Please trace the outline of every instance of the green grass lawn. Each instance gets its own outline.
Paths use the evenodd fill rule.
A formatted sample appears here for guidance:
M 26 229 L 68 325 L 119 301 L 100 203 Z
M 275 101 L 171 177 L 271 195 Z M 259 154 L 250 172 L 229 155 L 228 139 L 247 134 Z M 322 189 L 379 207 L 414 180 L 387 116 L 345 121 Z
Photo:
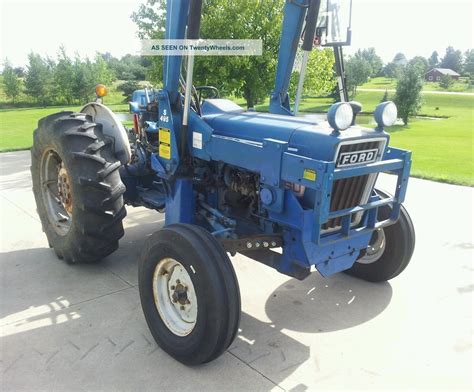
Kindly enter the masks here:
M 70 111 L 78 111 L 82 108 L 79 106 L 56 106 L 58 107 L 36 108 L 20 108 L 12 110 L 0 110 L 0 152 L 27 149 L 31 147 L 32 143 L 32 132 L 37 126 L 38 120 L 50 114 L 65 110 Z M 128 111 L 128 104 L 110 104 L 109 107 L 116 112 L 124 112 Z
M 446 182 L 474 186 L 474 151 L 473 147 L 474 119 L 474 96 L 457 96 L 428 94 L 424 96 L 424 102 L 419 116 L 442 117 L 434 119 L 419 117 L 410 121 L 408 126 L 397 125 L 388 129 L 391 136 L 391 145 L 413 151 L 413 158 L 412 175 L 417 177 L 431 179 Z M 362 103 L 364 112 L 372 112 L 384 93 L 377 92 L 360 92 L 355 99 Z M 326 111 L 331 102 L 326 99 L 305 99 L 300 107 L 303 112 Z M 362 124 L 367 123 L 372 120 L 370 116 L 363 116 L 360 122 Z
M 414 119 L 407 127 L 401 126 L 391 127 L 391 143 L 395 146 L 413 151 L 413 165 L 412 174 L 417 177 L 433 179 L 446 182 L 469 185 L 474 186 L 474 151 L 473 147 L 474 105 L 474 97 L 466 96 L 424 95 L 425 102 L 420 113 L 430 116 L 449 116 L 446 118 L 433 120 L 425 119 Z
M 440 95 L 430 94 L 424 96 L 424 103 L 420 115 L 442 117 L 438 119 L 417 118 L 412 120 L 407 127 L 397 125 L 390 128 L 392 146 L 413 150 L 413 161 L 412 174 L 417 177 L 426 178 L 441 181 L 474 186 L 473 165 L 473 136 L 474 96 Z M 0 151 L 5 151 L 30 148 L 32 143 L 32 132 L 36 127 L 39 119 L 49 114 L 62 110 L 79 110 L 75 107 L 30 108 L 11 110 L 0 110 Z M 331 104 L 331 100 L 327 98 L 304 98 L 299 109 L 303 112 L 325 112 Z M 372 112 L 382 97 L 383 92 L 360 92 L 355 99 L 363 103 L 363 113 Z M 118 112 L 127 112 L 127 104 L 109 104 L 112 110 Z M 365 115 L 360 118 L 359 124 L 368 124 L 372 121 L 371 116 Z M 257 110 L 265 112 L 268 108 L 268 103 L 257 106 Z M 239 104 L 243 105 L 243 100 L 236 100 Z
M 459 92 L 463 92 L 474 93 L 474 87 L 469 85 L 467 79 L 462 77 L 459 81 L 455 81 L 452 86 L 448 89 L 444 89 L 440 87 L 438 82 L 425 82 L 423 87 L 423 91 L 440 91 Z M 365 89 L 383 89 L 394 90 L 396 87 L 396 79 L 391 78 L 379 77 L 375 77 L 377 78 L 372 78 L 366 83 L 360 86 L 360 88 Z

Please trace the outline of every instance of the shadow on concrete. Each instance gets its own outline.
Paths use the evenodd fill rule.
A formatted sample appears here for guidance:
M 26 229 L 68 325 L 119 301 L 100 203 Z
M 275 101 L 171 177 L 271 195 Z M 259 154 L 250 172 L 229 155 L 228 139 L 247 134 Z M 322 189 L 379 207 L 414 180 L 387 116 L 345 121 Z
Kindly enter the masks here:
M 55 257 L 54 252 L 46 247 L 4 253 L 0 255 L 2 262 L 1 275 L 11 283 L 2 284 L 0 331 L 2 351 L 0 370 L 4 375 L 6 384 L 21 382 L 18 386 L 28 389 L 38 385 L 47 389 L 53 387 L 50 380 L 52 373 L 63 380 L 54 387 L 67 389 L 72 372 L 83 378 L 97 366 L 111 377 L 90 385 L 88 389 L 101 389 L 110 390 L 121 387 L 128 382 L 120 369 L 127 368 L 141 374 L 145 368 L 149 374 L 155 374 L 145 389 L 152 387 L 162 389 L 189 390 L 189 378 L 197 377 L 197 390 L 205 390 L 212 380 L 221 382 L 208 390 L 219 390 L 252 389 L 251 378 L 232 385 L 227 384 L 238 374 L 234 367 L 237 361 L 250 368 L 254 379 L 262 376 L 258 390 L 270 390 L 289 376 L 310 357 L 309 347 L 287 335 L 273 325 L 259 320 L 243 311 L 238 335 L 226 354 L 212 363 L 193 368 L 187 368 L 173 360 L 157 347 L 147 328 L 142 312 L 137 288 L 124 284 L 100 264 L 96 265 L 68 265 Z M 35 373 L 38 378 L 30 381 L 21 377 L 28 368 L 28 374 Z M 128 259 L 128 264 L 135 268 L 134 262 Z M 242 373 L 248 375 L 248 369 Z
M 324 279 L 315 272 L 304 281 L 290 279 L 276 289 L 266 301 L 265 310 L 270 322 L 261 321 L 247 313 L 242 312 L 239 333 L 226 354 L 210 364 L 190 369 L 178 364 L 157 347 L 147 328 L 141 309 L 137 289 L 137 262 L 144 242 L 149 235 L 162 227 L 164 216 L 145 209 L 129 209 L 129 216 L 125 219 L 126 231 L 118 250 L 96 265 L 68 265 L 57 259 L 53 251 L 47 248 L 26 249 L 1 254 L 0 274 L 2 278 L 1 307 L 2 327 L 2 346 L 5 352 L 13 355 L 2 359 L 7 370 L 21 372 L 24 366 L 41 371 L 60 373 L 60 363 L 93 367 L 99 360 L 106 372 L 110 372 L 114 387 L 123 387 L 127 382 L 122 375 L 115 375 L 124 362 L 138 373 L 147 368 L 153 374 L 156 363 L 160 364 L 158 372 L 167 379 L 187 378 L 203 374 L 210 379 L 221 379 L 223 383 L 213 388 L 223 390 L 228 376 L 235 373 L 227 367 L 237 359 L 275 385 L 280 384 L 310 359 L 310 348 L 287 334 L 285 329 L 313 333 L 334 331 L 352 327 L 374 318 L 386 308 L 392 296 L 392 289 L 388 283 L 372 284 L 341 274 Z M 157 382 L 156 387 L 166 388 L 167 383 Z M 297 390 L 307 390 L 307 385 L 299 384 Z M 41 386 L 49 385 L 47 380 L 39 381 Z M 318 338 L 317 333 L 313 340 L 317 346 Z M 91 384 L 90 389 L 98 389 L 96 384 Z M 314 371 L 320 371 L 316 362 Z M 150 364 L 150 355 L 155 363 Z M 249 386 L 239 385 L 244 389 Z
M 342 273 L 325 278 L 315 272 L 303 281 L 290 279 L 275 290 L 266 302 L 265 309 L 268 317 L 274 323 L 277 328 L 311 333 L 318 332 L 329 332 L 349 328 L 367 322 L 382 312 L 389 305 L 392 295 L 392 288 L 388 282 L 378 283 L 365 282 Z

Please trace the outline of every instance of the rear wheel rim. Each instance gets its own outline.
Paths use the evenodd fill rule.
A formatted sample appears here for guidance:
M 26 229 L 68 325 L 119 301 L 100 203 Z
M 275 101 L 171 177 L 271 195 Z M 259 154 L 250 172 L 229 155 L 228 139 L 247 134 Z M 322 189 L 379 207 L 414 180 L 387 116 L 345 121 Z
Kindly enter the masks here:
M 184 266 L 179 262 L 172 258 L 164 258 L 158 262 L 155 268 L 153 276 L 153 293 L 155 305 L 162 320 L 168 329 L 174 334 L 178 336 L 186 336 L 190 334 L 196 325 L 198 308 L 197 299 L 193 283 L 190 276 Z
M 41 193 L 44 206 L 46 210 L 48 220 L 56 233 L 61 236 L 65 236 L 69 231 L 72 223 L 73 202 L 72 188 L 70 178 L 66 168 L 60 156 L 56 151 L 49 149 L 43 155 L 41 159 L 40 168 Z
M 358 263 L 365 264 L 371 264 L 375 262 L 380 259 L 385 250 L 386 244 L 386 239 L 384 231 L 381 227 L 380 229 L 375 230 L 369 243 L 366 249 L 364 256 L 357 260 Z

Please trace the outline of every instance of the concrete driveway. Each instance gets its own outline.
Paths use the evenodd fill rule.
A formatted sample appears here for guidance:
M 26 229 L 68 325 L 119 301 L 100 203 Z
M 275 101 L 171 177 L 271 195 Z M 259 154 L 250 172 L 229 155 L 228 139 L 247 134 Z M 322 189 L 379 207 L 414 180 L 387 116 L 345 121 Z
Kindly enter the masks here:
M 228 351 L 216 361 L 200 367 L 188 368 L 173 360 L 157 347 L 148 331 L 140 306 L 137 285 L 137 255 L 147 235 L 163 226 L 163 215 L 140 208 L 128 208 L 125 237 L 121 241 L 121 248 L 98 265 L 69 266 L 57 259 L 48 245 L 37 216 L 31 189 L 29 152 L 1 153 L 1 235 L 0 384 L 2 390 L 137 390 L 259 390 L 394 390 L 434 389 L 449 390 L 472 388 L 473 245 L 472 218 L 473 189 L 412 179 L 406 204 L 412 216 L 417 232 L 417 244 L 412 263 L 402 275 L 387 283 L 370 284 L 342 274 L 324 280 L 316 272 L 301 283 L 241 256 L 233 257 L 242 295 L 242 319 L 238 336 Z

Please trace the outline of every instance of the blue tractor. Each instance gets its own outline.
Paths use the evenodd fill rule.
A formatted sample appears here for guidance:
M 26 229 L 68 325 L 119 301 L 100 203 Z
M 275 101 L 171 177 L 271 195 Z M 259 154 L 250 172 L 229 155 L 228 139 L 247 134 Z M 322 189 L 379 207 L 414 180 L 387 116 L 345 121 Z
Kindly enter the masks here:
M 69 263 L 95 263 L 115 251 L 124 232 L 122 221 L 126 215 L 125 205 L 142 206 L 165 213 L 165 225 L 149 237 L 139 256 L 139 289 L 142 306 L 150 331 L 161 348 L 183 363 L 198 364 L 213 360 L 225 351 L 236 336 L 240 317 L 240 298 L 238 282 L 228 255 L 243 254 L 296 279 L 305 279 L 314 267 L 324 277 L 341 272 L 372 282 L 386 281 L 400 274 L 409 263 L 414 249 L 415 236 L 412 222 L 403 206 L 411 164 L 411 153 L 389 146 L 389 135 L 383 129 L 396 121 L 397 111 L 393 102 L 382 102 L 375 111 L 376 128 L 370 129 L 355 125 L 361 105 L 347 100 L 341 47 L 350 40 L 350 29 L 342 31 L 336 21 L 342 0 L 286 0 L 275 84 L 270 100 L 269 113 L 247 111 L 231 101 L 219 98 L 215 87 L 193 87 L 193 56 L 188 56 L 186 78 L 181 77 L 182 56 L 165 57 L 163 89 L 157 90 L 145 89 L 134 93 L 130 107 L 134 117 L 134 128 L 127 131 L 114 113 L 100 102 L 104 87 L 97 88 L 98 101 L 87 104 L 79 113 L 61 112 L 41 119 L 34 134 L 31 171 L 38 213 L 50 245 L 59 257 Z M 315 42 L 334 46 L 340 98 L 329 110 L 326 121 L 296 117 L 308 54 Z M 202 0 L 169 0 L 167 6 L 166 39 L 198 39 Z M 294 107 L 290 106 L 288 87 L 301 37 L 303 54 L 299 86 Z M 376 178 L 382 171 L 396 175 L 397 183 L 393 196 L 375 188 Z M 330 31 L 338 38 L 331 41 Z

